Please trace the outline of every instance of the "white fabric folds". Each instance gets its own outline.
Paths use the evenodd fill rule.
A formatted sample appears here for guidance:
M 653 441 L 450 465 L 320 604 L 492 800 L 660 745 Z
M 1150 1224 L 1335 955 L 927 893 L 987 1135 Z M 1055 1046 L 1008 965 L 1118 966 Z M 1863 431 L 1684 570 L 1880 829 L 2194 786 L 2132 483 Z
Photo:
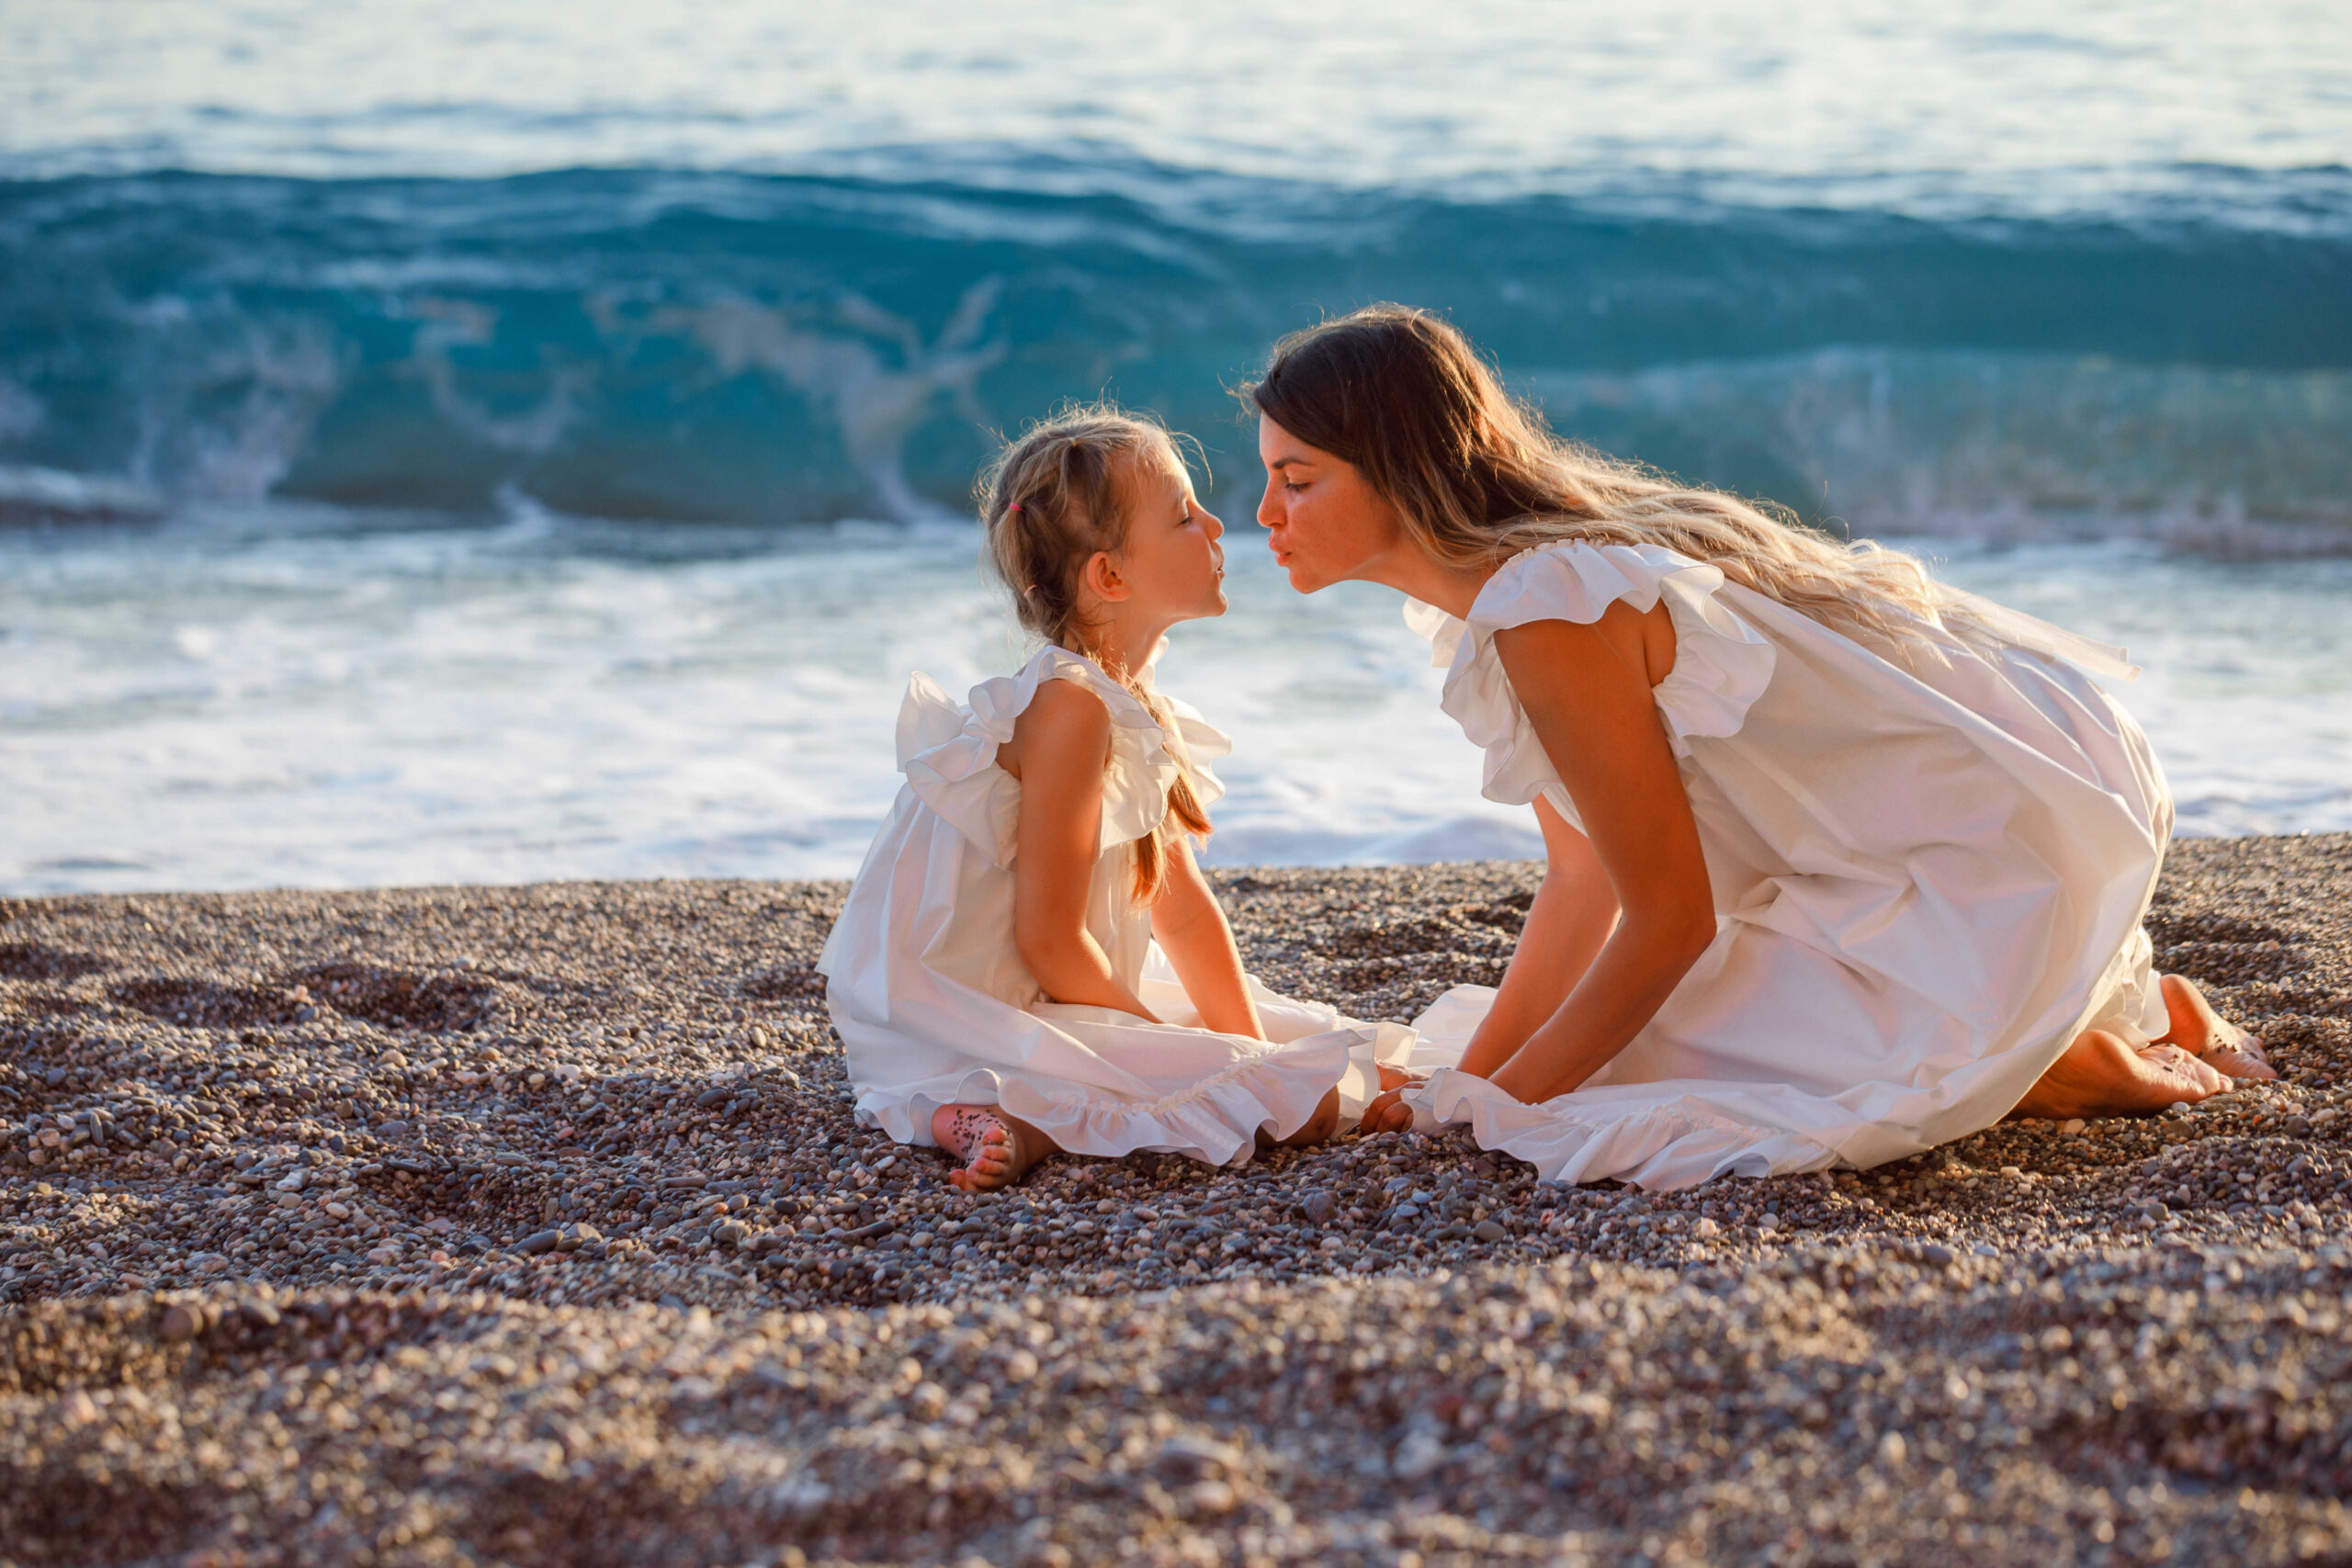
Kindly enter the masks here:
M 1716 1177 L 1874 1166 L 1983 1129 L 2008 1111 L 2078 1033 L 2094 1024 L 2142 1043 L 2167 1028 L 2142 923 L 2171 830 L 2172 801 L 2143 732 L 2089 674 L 2131 674 L 2120 653 L 1965 594 L 1948 594 L 1944 622 L 1918 627 L 1930 651 L 1900 664 L 1664 547 L 1566 544 L 1524 551 L 1490 580 L 1464 623 L 1415 603 L 1406 615 L 1449 670 L 1442 702 L 1485 752 L 1485 794 L 1507 804 L 1546 798 L 1572 823 L 1577 813 L 1521 711 L 1491 641 L 1496 631 L 1538 620 L 1591 623 L 1620 599 L 1644 611 L 1665 603 L 1677 637 L 1675 669 L 1654 694 L 1698 822 L 1718 913 L 1718 937 L 1643 1032 L 1584 1087 L 1538 1106 L 1517 1102 L 1480 1078 L 1443 1066 L 1410 1096 L 1421 1124 L 1464 1123 L 1482 1145 L 1532 1162 L 1547 1179 L 1681 1188 Z M 1494 993 L 1461 986 L 1418 1020 L 1419 1062 L 1456 1062 Z
M 1016 675 L 983 682 L 959 705 L 925 676 L 914 675 L 898 723 L 898 759 L 908 779 L 868 854 L 820 959 L 831 1017 L 843 1040 L 859 1119 L 906 1143 L 932 1144 L 931 1114 L 947 1103 L 993 1103 L 1034 1124 L 1070 1153 L 1114 1156 L 1148 1148 L 1227 1165 L 1248 1159 L 1260 1130 L 1281 1138 L 1298 1130 L 1336 1086 L 1356 1111 L 1376 1090 L 1376 1062 L 1402 1060 L 1412 1037 L 1402 1026 L 1358 1024 L 1326 1006 L 1284 998 L 1250 981 L 1270 1041 L 1208 1031 L 1150 934 L 1149 913 L 1129 898 L 1130 845 L 1164 819 L 1170 792 L 1186 766 L 1204 804 L 1223 794 L 1204 760 L 1227 754 L 1231 743 L 1187 706 L 1159 696 L 1177 722 L 1171 738 L 1134 694 L 1081 656 L 1047 647 Z M 1095 693 L 1112 715 L 1114 731 L 1086 924 L 1119 975 L 1159 1020 L 1048 1001 L 1020 960 L 1013 942 L 1013 871 L 1021 783 L 996 764 L 997 752 L 1045 681 L 1066 680 Z

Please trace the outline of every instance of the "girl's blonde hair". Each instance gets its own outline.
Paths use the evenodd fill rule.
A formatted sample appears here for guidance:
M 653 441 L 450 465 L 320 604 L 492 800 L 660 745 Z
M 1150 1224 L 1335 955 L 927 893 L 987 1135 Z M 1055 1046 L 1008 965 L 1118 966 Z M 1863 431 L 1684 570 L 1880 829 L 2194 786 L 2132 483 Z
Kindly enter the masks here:
M 1510 397 L 1458 330 L 1425 310 L 1378 304 L 1293 334 L 1276 344 L 1261 378 L 1240 390 L 1245 400 L 1295 437 L 1352 464 L 1396 509 L 1405 527 L 1431 556 L 1456 567 L 1491 566 L 1529 547 L 1559 540 L 1632 545 L 1656 544 L 1720 569 L 1726 579 L 1858 639 L 1892 650 L 1917 648 L 1918 623 L 1939 624 L 1939 593 L 1917 559 L 1870 542 L 1839 543 L 1804 527 L 1784 510 L 1704 488 L 1690 487 L 1551 434 L 1535 411 Z
M 1015 615 L 1023 627 L 1048 643 L 1091 657 L 1080 596 L 1084 568 L 1094 553 L 1123 548 L 1129 522 L 1120 512 L 1117 479 L 1121 467 L 1159 454 L 1177 462 L 1175 441 L 1157 420 L 1099 403 L 1068 408 L 1030 427 L 1002 450 L 980 478 L 977 497 L 990 565 L 1012 594 Z M 1164 817 L 1152 832 L 1134 842 L 1132 887 L 1136 903 L 1150 904 L 1163 890 L 1174 840 L 1179 833 L 1207 834 L 1213 829 L 1192 781 L 1191 765 L 1173 716 L 1136 671 L 1104 666 L 1106 672 L 1135 694 L 1159 725 L 1180 766 Z

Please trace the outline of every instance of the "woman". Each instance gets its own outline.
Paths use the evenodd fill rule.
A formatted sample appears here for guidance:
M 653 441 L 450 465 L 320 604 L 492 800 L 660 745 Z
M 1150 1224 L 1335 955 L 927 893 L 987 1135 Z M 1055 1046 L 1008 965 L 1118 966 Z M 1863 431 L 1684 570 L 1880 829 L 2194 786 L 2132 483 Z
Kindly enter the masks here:
M 1681 1188 L 1712 1177 L 1872 1167 L 2018 1115 L 2058 1118 L 2146 1111 L 2275 1073 L 2184 979 L 2154 976 L 2143 925 L 2173 820 L 2170 795 L 2141 730 L 2086 673 L 2131 674 L 2116 652 L 1934 582 L 1910 558 L 1871 545 L 1839 546 L 1721 492 L 1686 489 L 1552 438 L 1451 327 L 1420 310 L 1378 306 L 1284 339 L 1250 389 L 1269 482 L 1258 516 L 1298 591 L 1353 579 L 1395 586 L 1448 674 L 1442 703 L 1486 753 L 1485 794 L 1536 808 L 1549 866 L 1500 988 L 1456 987 L 1418 1026 L 1459 1065 L 1372 1105 L 1366 1127 L 1456 1122 L 1554 1179 Z

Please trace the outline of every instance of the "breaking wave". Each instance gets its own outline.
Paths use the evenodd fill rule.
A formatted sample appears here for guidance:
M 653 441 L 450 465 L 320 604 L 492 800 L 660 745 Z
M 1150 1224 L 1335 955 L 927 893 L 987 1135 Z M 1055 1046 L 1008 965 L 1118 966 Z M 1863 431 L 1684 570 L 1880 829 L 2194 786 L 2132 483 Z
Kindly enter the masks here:
M 518 493 L 574 515 L 763 523 L 956 514 L 993 433 L 1068 399 L 1106 394 L 1153 408 L 1205 441 L 1226 509 L 1247 504 L 1250 445 L 1227 392 L 1279 334 L 1329 311 L 1390 298 L 1446 310 L 1570 435 L 1869 531 L 2136 533 L 2209 548 L 2334 554 L 2352 539 L 2352 233 L 2307 216 L 2346 210 L 2346 170 L 2281 173 L 2263 211 L 2307 220 L 1971 220 L 1522 195 L 1476 199 L 1353 192 L 1138 166 L 1105 188 L 931 180 L 605 170 L 485 179 L 305 179 L 162 173 L 0 183 L 0 518 L 134 515 L 195 497 L 486 512 Z

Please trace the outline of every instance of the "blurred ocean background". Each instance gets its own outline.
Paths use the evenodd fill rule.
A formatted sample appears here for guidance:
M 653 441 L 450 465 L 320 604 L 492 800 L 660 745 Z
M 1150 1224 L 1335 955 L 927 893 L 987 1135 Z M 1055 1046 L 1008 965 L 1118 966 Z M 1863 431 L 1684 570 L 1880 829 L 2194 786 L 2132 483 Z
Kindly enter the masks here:
M 2111 5 L 1364 0 L 1345 14 L 1295 0 L 1148 8 L 1013 0 L 841 7 L 724 1 L 684 8 L 521 0 L 10 2 L 0 16 L 0 892 L 368 885 L 588 876 L 846 874 L 895 789 L 891 722 L 910 669 L 960 690 L 1022 651 L 978 570 L 966 494 L 991 437 L 1065 399 L 1106 394 L 1158 411 L 1204 444 L 1204 495 L 1232 522 L 1233 615 L 1180 631 L 1162 679 L 1237 736 L 1214 859 L 1299 863 L 1533 853 L 1525 816 L 1477 801 L 1477 758 L 1435 706 L 1436 674 L 1383 591 L 1290 594 L 1249 522 L 1261 479 L 1230 393 L 1283 331 L 1382 298 L 1446 310 L 1566 433 L 1859 534 L 1902 537 L 1958 581 L 2132 650 L 2148 672 L 2128 694 L 2171 773 L 2188 834 L 2352 829 L 2352 15 L 2341 4 Z

